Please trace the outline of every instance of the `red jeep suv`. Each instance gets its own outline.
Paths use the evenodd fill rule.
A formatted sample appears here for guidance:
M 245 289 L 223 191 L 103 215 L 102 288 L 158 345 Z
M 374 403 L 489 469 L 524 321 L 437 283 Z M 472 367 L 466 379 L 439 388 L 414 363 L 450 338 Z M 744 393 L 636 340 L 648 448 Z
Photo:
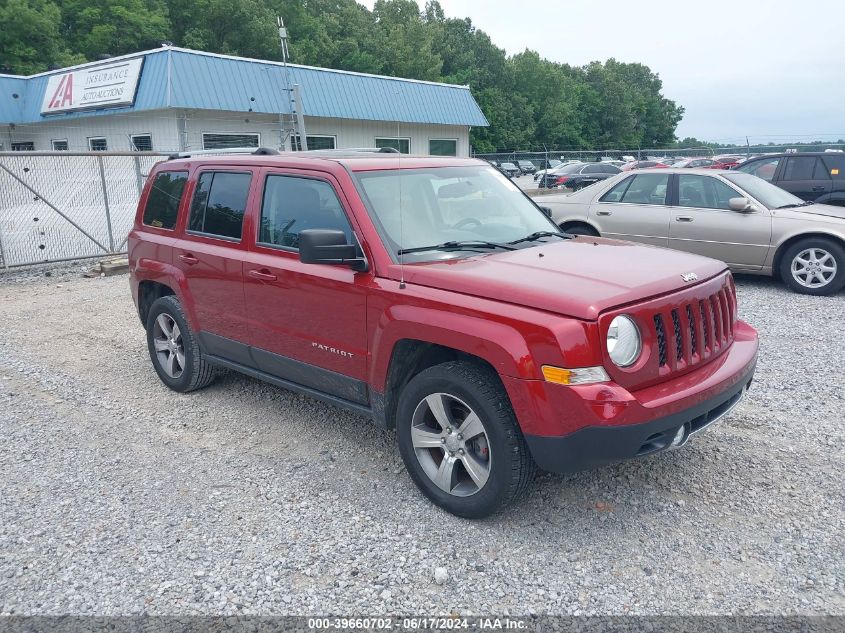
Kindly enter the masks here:
M 545 212 L 499 171 L 479 160 L 405 156 L 357 151 L 185 157 L 158 163 L 148 178 L 128 242 L 132 294 L 146 332 L 152 364 L 164 384 L 182 393 L 209 385 L 217 369 L 226 367 L 369 416 L 379 425 L 394 430 L 409 474 L 425 495 L 449 512 L 466 517 L 487 516 L 526 490 L 537 467 L 562 473 L 677 448 L 738 404 L 753 379 L 758 346 L 756 331 L 738 318 L 734 282 L 724 263 L 686 253 L 612 240 L 560 233 Z

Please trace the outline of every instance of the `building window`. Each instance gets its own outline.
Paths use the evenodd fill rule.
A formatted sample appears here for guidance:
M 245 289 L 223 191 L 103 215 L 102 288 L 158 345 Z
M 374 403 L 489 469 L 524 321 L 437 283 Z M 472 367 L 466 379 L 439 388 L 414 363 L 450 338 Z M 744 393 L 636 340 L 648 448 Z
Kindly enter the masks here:
M 69 148 L 67 139 L 53 139 L 51 141 L 52 151 L 68 151 Z
M 145 152 L 149 152 L 153 151 L 152 138 L 150 134 L 130 135 L 130 148 L 132 151 Z
M 336 137 L 328 135 L 306 135 L 308 150 L 329 150 L 336 149 Z M 292 151 L 300 151 L 301 149 L 299 135 L 294 135 L 291 140 Z
M 437 156 L 457 156 L 457 139 L 431 139 L 429 142 L 429 154 Z
M 383 148 L 387 147 L 395 149 L 404 154 L 410 154 L 410 138 L 382 137 L 377 137 L 375 140 L 375 146 L 378 148 Z
M 33 141 L 25 141 L 21 142 L 11 142 L 11 151 L 34 151 L 35 147 Z
M 105 137 L 91 137 L 88 139 L 89 149 L 91 151 L 107 151 L 108 149 L 107 141 Z
M 260 134 L 209 133 L 202 133 L 203 150 L 249 148 L 259 148 Z

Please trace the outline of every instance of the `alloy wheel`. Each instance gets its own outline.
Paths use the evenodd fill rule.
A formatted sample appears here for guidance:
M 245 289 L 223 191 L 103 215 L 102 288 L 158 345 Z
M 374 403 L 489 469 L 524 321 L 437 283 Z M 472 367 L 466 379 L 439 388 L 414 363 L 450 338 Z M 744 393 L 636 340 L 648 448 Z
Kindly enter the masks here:
M 489 478 L 491 465 L 490 443 L 484 425 L 478 415 L 465 402 L 448 393 L 435 393 L 425 397 L 417 406 L 413 415 L 411 429 L 411 441 L 418 461 L 425 473 L 441 490 L 455 496 L 468 497 L 482 489 Z
M 178 325 L 172 316 L 166 313 L 162 313 L 155 319 L 153 330 L 153 342 L 157 361 L 164 372 L 171 378 L 176 379 L 180 377 L 185 369 L 185 356 L 182 335 Z
M 799 252 L 794 258 L 791 264 L 791 273 L 796 282 L 805 287 L 814 289 L 826 286 L 833 280 L 837 272 L 837 263 L 832 254 L 822 248 L 812 247 Z

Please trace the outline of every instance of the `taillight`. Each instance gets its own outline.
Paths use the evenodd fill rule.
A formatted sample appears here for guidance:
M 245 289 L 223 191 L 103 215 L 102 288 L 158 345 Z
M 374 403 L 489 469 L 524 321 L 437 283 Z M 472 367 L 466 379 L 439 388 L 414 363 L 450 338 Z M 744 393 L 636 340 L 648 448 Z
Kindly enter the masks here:
M 566 176 L 560 176 L 562 177 L 558 177 L 556 181 L 556 184 L 562 184 L 568 181 L 570 179 Z

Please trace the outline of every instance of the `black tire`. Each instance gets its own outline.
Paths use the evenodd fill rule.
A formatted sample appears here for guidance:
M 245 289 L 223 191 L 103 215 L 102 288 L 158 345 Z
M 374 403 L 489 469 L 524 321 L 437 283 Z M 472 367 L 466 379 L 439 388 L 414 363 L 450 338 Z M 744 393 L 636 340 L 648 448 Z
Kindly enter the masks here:
M 449 512 L 458 516 L 475 519 L 490 515 L 515 500 L 526 491 L 536 472 L 536 467 L 519 427 L 508 397 L 498 376 L 491 368 L 465 361 L 452 361 L 426 369 L 413 378 L 402 391 L 398 406 L 396 422 L 398 444 L 406 467 L 414 482 L 432 502 Z M 413 444 L 412 433 L 415 413 L 432 394 L 446 394 L 466 404 L 480 418 L 488 447 L 487 458 L 489 467 L 486 482 L 472 494 L 466 497 L 448 493 L 436 485 L 424 468 Z M 469 484 L 468 472 L 462 465 L 455 468 L 456 478 L 462 474 Z M 446 459 L 445 447 L 441 458 Z
M 832 239 L 817 237 L 810 237 L 801 240 L 790 246 L 783 254 L 780 261 L 779 270 L 780 276 L 784 283 L 792 290 L 799 293 L 817 296 L 824 296 L 836 293 L 845 285 L 845 249 L 842 244 Z M 798 255 L 812 249 L 818 249 L 818 255 L 822 251 L 830 256 L 836 267 L 835 273 L 826 284 L 815 287 L 804 285 L 793 274 L 793 263 Z M 806 280 L 806 276 L 802 277 Z
M 189 326 L 181 305 L 177 298 L 171 295 L 159 298 L 150 308 L 146 324 L 148 349 L 153 366 L 162 382 L 171 389 L 178 392 L 188 392 L 206 387 L 212 382 L 215 376 L 215 367 L 206 361 L 199 347 L 197 338 Z M 161 360 L 155 347 L 157 321 L 161 315 L 171 318 L 178 327 L 181 338 L 181 349 L 183 353 L 184 366 L 176 377 L 168 375 L 165 363 Z
M 582 225 L 575 225 L 569 227 L 561 226 L 561 230 L 565 233 L 572 235 L 580 235 L 598 237 L 599 235 L 596 231 L 589 227 Z

